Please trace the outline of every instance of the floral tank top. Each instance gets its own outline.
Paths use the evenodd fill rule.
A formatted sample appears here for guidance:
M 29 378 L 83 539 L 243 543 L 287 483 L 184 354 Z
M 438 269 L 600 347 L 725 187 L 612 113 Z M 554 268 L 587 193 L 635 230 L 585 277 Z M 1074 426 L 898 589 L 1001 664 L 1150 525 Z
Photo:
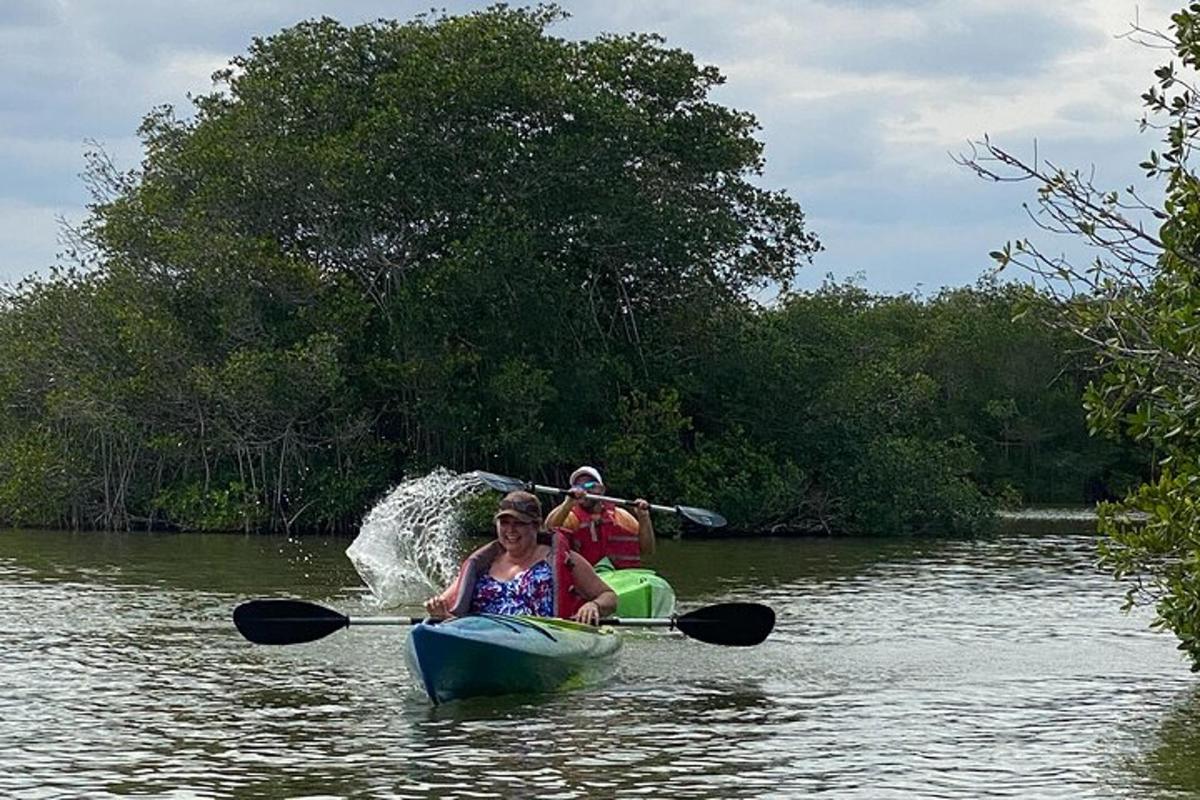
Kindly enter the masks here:
M 507 581 L 499 581 L 486 572 L 480 576 L 476 582 L 470 608 L 470 613 L 485 613 L 511 615 L 553 616 L 553 577 L 550 565 L 546 560 L 542 560 Z

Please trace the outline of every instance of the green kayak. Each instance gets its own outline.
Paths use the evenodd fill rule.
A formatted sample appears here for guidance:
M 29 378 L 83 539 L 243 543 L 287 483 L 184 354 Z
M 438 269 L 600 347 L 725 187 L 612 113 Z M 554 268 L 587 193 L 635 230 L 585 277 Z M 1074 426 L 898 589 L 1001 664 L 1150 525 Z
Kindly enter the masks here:
M 574 688 L 602 681 L 612 674 L 622 639 L 612 628 L 597 628 L 555 618 L 479 614 L 436 623 L 423 622 L 415 626 L 409 634 L 406 653 L 410 672 L 419 679 L 430 699 L 435 703 L 480 696 L 547 692 Z
M 614 590 L 618 598 L 618 606 L 614 616 L 625 618 L 668 618 L 674 613 L 676 600 L 674 590 L 667 581 L 653 570 L 640 568 L 616 570 L 605 566 L 606 562 L 602 560 L 596 567 L 597 574 Z

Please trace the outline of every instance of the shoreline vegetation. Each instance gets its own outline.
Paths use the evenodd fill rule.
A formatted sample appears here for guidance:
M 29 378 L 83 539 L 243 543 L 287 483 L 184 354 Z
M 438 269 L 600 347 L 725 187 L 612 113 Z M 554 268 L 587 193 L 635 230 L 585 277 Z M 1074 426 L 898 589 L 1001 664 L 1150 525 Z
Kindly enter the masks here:
M 164 409 L 157 389 L 131 392 L 126 379 L 105 379 L 126 368 L 123 355 L 80 366 L 69 352 L 49 353 L 43 335 L 4 337 L 1 371 L 24 382 L 24 399 L 42 393 L 25 415 L 9 415 L 0 449 L 0 523 L 13 527 L 263 531 L 295 534 L 349 532 L 392 485 L 392 474 L 418 474 L 445 456 L 419 453 L 423 445 L 458 449 L 461 471 L 489 467 L 559 486 L 576 460 L 602 464 L 613 483 L 640 494 L 718 509 L 735 529 L 752 535 L 982 533 L 1028 502 L 1062 505 L 1113 499 L 1150 474 L 1149 459 L 1133 447 L 1089 436 L 1078 398 L 1088 373 L 1057 334 L 1030 321 L 1012 321 L 1018 292 L 1002 285 L 950 291 L 931 299 L 873 296 L 853 287 L 830 286 L 818 292 L 794 295 L 778 307 L 741 312 L 718 357 L 706 355 L 684 371 L 656 370 L 652 380 L 623 389 L 621 380 L 606 376 L 615 405 L 594 404 L 585 429 L 572 422 L 581 407 L 568 382 L 506 437 L 499 459 L 482 451 L 495 431 L 478 413 L 485 399 L 477 385 L 439 387 L 418 410 L 384 402 L 349 408 L 348 397 L 366 394 L 349 376 L 361 370 L 350 347 L 333 360 L 344 394 L 302 423 L 287 414 L 298 384 L 275 373 L 278 363 L 253 376 L 253 414 L 224 403 L 232 396 L 193 385 L 190 402 L 204 417 L 192 433 L 169 417 L 180 408 L 180 387 L 171 389 Z M 54 311 L 35 290 L 0 311 L 0 329 L 39 328 Z M 396 426 L 405 420 L 423 432 L 420 440 L 386 439 L 367 424 L 353 438 L 334 441 L 347 413 Z M 182 380 L 247 366 L 237 355 L 235 364 L 192 366 Z M 266 430 L 254 442 L 244 425 L 275 423 L 286 419 L 275 442 Z M 441 414 L 475 431 L 470 441 L 454 441 Z M 778 374 L 763 348 L 791 355 L 787 374 Z M 79 315 L 120 314 L 119 309 L 79 308 Z M 98 387 L 112 406 L 94 404 Z M 668 520 L 662 535 L 678 534 Z
M 1056 533 L 1096 534 L 1099 516 L 1094 506 L 1066 506 L 1040 507 L 999 510 L 994 511 L 994 526 L 987 532 Z M 840 534 L 809 531 L 768 530 L 753 532 L 692 528 L 682 539 L 814 539 L 847 538 Z M 197 533 L 244 536 L 249 534 L 240 530 L 187 530 L 166 527 L 154 529 L 132 528 L 127 532 L 155 534 L 182 534 Z M 464 536 L 473 541 L 484 542 L 495 535 L 488 528 L 471 525 Z M 11 530 L 71 532 L 67 529 L 30 526 L 6 526 L 0 527 L 0 533 Z M 358 528 L 343 531 L 323 532 L 317 535 L 352 539 L 361 532 Z M 95 529 L 86 529 L 73 532 L 105 534 L 113 531 Z M 887 538 L 889 534 L 864 534 L 869 538 Z M 670 538 L 680 537 L 681 531 L 675 530 Z
M 1027 503 L 1082 503 L 1114 498 L 1151 476 L 1152 455 L 1136 444 L 1091 436 L 1079 401 L 1095 363 L 1070 335 L 1025 316 L 1031 289 L 989 281 L 925 296 L 881 296 L 847 283 L 799 293 L 786 287 L 821 248 L 795 199 L 757 185 L 764 166 L 754 115 L 709 100 L 724 76 L 649 34 L 567 41 L 551 34 L 560 10 L 495 8 L 475 13 L 349 27 L 321 18 L 254 41 L 182 115 L 167 106 L 150 111 L 139 129 L 146 155 L 139 168 L 124 172 L 101 151 L 88 154 L 89 217 L 69 233 L 68 267 L 0 294 L 0 524 L 16 527 L 262 531 L 292 534 L 350 532 L 398 476 L 483 469 L 559 485 L 576 463 L 596 463 L 620 491 L 718 509 L 736 530 L 837 534 L 974 533 L 991 527 L 995 508 Z

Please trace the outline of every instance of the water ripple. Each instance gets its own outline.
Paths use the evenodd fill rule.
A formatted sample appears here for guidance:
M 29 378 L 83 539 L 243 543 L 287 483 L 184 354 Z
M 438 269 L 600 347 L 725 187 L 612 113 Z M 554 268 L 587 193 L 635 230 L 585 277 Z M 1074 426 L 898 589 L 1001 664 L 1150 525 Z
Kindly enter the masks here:
M 664 543 L 659 563 L 686 576 L 677 582 L 682 609 L 732 599 L 767 601 L 777 609 L 778 629 L 765 644 L 748 650 L 704 646 L 677 634 L 629 635 L 616 679 L 590 691 L 430 706 L 402 663 L 403 628 L 352 629 L 311 644 L 281 648 L 255 647 L 240 639 L 229 623 L 230 610 L 261 580 L 261 593 L 317 597 L 351 610 L 361 600 L 335 546 L 306 559 L 307 579 L 279 564 L 278 545 L 237 536 L 204 543 L 177 537 L 119 540 L 4 533 L 0 572 L 0 606 L 8 611 L 0 643 L 0 797 L 74 797 L 457 798 L 503 797 L 848 798 L 1182 798 L 1200 794 L 1200 692 L 1170 638 L 1146 631 L 1146 614 L 1120 615 L 1120 588 L 1096 570 L 1092 537 L 1045 535 L 962 541 Z M 193 570 L 218 563 L 201 581 Z

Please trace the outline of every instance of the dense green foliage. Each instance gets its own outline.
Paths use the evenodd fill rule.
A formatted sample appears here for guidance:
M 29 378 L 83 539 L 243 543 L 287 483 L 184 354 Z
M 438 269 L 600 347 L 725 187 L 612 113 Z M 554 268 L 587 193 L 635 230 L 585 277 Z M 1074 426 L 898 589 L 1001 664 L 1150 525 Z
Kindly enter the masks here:
M 1045 279 L 1050 292 L 1030 298 L 1043 317 L 1084 343 L 1100 369 L 1084 395 L 1089 424 L 1096 433 L 1139 443 L 1161 466 L 1151 479 L 1133 488 L 1121 501 L 1100 506 L 1101 562 L 1129 586 L 1126 606 L 1149 602 L 1156 610 L 1155 626 L 1173 630 L 1196 670 L 1200 670 L 1200 396 L 1200 192 L 1200 180 L 1190 162 L 1200 138 L 1200 101 L 1193 84 L 1200 62 L 1200 4 L 1193 3 L 1172 17 L 1172 33 L 1134 30 L 1144 40 L 1171 47 L 1182 64 L 1181 70 L 1171 63 L 1156 70 L 1156 84 L 1142 96 L 1149 113 L 1144 125 L 1164 130 L 1164 152 L 1152 152 L 1142 166 L 1149 178 L 1163 179 L 1166 193 L 1161 206 L 1149 204 L 1132 188 L 1124 193 L 1097 190 L 1080 172 L 1043 171 L 985 143 L 989 158 L 1011 169 L 1019 177 L 1041 181 L 1040 202 L 1051 229 L 1081 237 L 1100 250 L 1096 262 L 1081 268 L 1044 254 L 1026 239 L 995 254 L 1002 264 L 1017 263 Z M 1071 296 L 1055 298 L 1065 287 Z M 972 164 L 986 175 L 990 168 Z
M 710 473 L 700 472 L 716 507 L 742 512 L 758 526 L 788 530 L 973 531 L 996 503 L 1079 503 L 1094 494 L 1118 491 L 1144 474 L 1144 467 L 1126 448 L 1088 437 L 1078 399 L 1087 377 L 1064 335 L 1030 319 L 1015 319 L 1024 293 L 1016 288 L 985 283 L 976 288 L 946 291 L 931 299 L 874 296 L 850 286 L 828 286 L 819 292 L 788 297 L 775 307 L 740 316 L 719 332 L 720 352 L 700 373 L 696 421 L 719 423 L 726 432 Z
M 557 483 L 580 461 L 604 466 L 614 491 L 719 508 L 739 530 L 976 531 L 998 499 L 1078 500 L 1106 469 L 1112 484 L 1138 469 L 1118 447 L 1088 441 L 1075 399 L 1083 381 L 1061 335 L 1014 317 L 1013 291 L 992 285 L 928 299 L 878 297 L 837 285 L 761 307 L 749 298 L 766 286 L 786 286 L 819 245 L 794 200 L 753 183 L 763 165 L 753 117 L 706 99 L 722 76 L 649 35 L 567 42 L 546 33 L 559 12 L 495 9 L 468 16 L 346 27 L 325 18 L 254 42 L 185 119 L 159 108 L 141 126 L 147 156 L 137 172 L 119 173 L 100 154 L 87 175 L 97 197 L 78 239 L 84 269 L 20 286 L 0 304 L 0 523 L 27 525 L 329 531 L 351 529 L 390 483 L 434 466 L 495 471 Z

